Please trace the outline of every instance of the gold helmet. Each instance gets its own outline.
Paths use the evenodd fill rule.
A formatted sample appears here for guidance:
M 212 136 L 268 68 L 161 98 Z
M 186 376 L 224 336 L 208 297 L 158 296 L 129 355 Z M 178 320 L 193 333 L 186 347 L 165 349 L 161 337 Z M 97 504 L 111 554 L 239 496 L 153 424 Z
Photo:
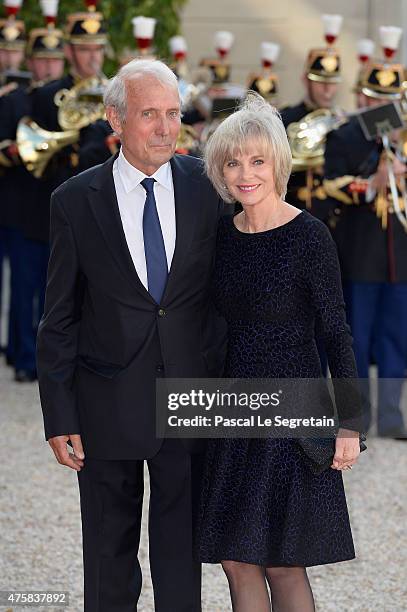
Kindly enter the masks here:
M 45 21 L 45 27 L 33 29 L 29 32 L 26 49 L 27 57 L 51 58 L 64 59 L 63 44 L 63 32 L 55 27 L 56 23 L 58 8 L 58 0 L 40 0 L 41 7 Z
M 356 82 L 352 90 L 356 94 L 362 93 L 362 79 L 367 69 L 369 63 L 374 53 L 374 49 L 375 45 L 373 40 L 366 38 L 357 40 L 357 55 L 360 66 L 359 69 Z
M 228 61 L 228 56 L 234 41 L 234 35 L 228 31 L 216 31 L 214 38 L 215 47 L 219 58 L 203 58 L 200 63 L 200 65 L 208 68 L 212 74 L 212 80 L 214 84 L 219 84 L 228 82 L 230 78 L 230 71 L 231 73 L 230 65 Z
M 306 76 L 312 81 L 332 83 L 340 82 L 341 78 L 341 64 L 339 51 L 333 47 L 340 31 L 343 19 L 341 15 L 333 15 L 323 14 L 322 18 L 325 40 L 328 46 L 319 48 L 313 48 L 309 51 L 306 62 L 305 71 Z
M 22 0 L 4 0 L 4 4 L 7 18 L 0 20 L 0 48 L 8 50 L 19 50 L 24 49 L 26 41 L 25 30 L 25 23 L 21 20 L 17 19 L 17 16 L 22 4 Z
M 273 71 L 273 67 L 278 58 L 280 51 L 280 45 L 272 42 L 262 42 L 260 48 L 260 54 L 262 67 L 262 71 L 260 73 L 250 74 L 248 81 L 248 89 L 256 92 L 271 102 L 275 99 L 278 93 L 278 77 Z
M 398 49 L 402 33 L 402 29 L 394 26 L 380 26 L 380 38 L 384 56 L 383 61 L 375 61 L 370 63 L 361 78 L 362 92 L 369 97 L 378 98 L 386 100 L 397 99 L 401 99 L 405 90 L 405 71 L 404 66 L 400 63 L 393 63 L 392 61 Z
M 68 42 L 73 45 L 90 43 L 99 44 L 107 44 L 108 38 L 103 19 L 103 14 L 96 11 L 97 0 L 85 0 L 87 8 L 87 12 L 79 12 L 70 14 L 67 16 L 65 36 Z
M 169 46 L 172 57 L 170 63 L 170 67 L 179 78 L 185 78 L 188 72 L 187 65 L 187 46 L 186 39 L 182 36 L 178 35 L 170 38 L 169 41 Z

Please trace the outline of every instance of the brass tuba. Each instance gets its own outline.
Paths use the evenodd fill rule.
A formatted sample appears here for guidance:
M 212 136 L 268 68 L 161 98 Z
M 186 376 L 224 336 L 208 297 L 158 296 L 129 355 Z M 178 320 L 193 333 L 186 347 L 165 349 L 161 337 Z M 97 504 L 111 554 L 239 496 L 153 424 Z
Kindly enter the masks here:
M 291 123 L 287 129 L 287 134 L 293 158 L 293 172 L 315 168 L 324 164 L 325 140 L 328 133 L 346 123 L 348 120 L 344 115 L 338 114 L 328 109 L 318 109 L 309 113 L 302 119 L 298 122 Z

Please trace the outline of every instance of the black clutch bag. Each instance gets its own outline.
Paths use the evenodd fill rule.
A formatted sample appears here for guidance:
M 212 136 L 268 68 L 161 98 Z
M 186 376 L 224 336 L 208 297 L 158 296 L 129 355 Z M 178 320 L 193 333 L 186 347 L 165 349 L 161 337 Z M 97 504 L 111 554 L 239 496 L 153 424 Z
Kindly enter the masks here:
M 318 474 L 322 472 L 331 466 L 335 452 L 335 442 L 336 438 L 298 438 L 298 443 L 301 449 L 306 462 L 313 473 Z M 359 439 L 361 452 L 367 449 L 367 447 L 364 443 L 367 437 L 360 433 Z

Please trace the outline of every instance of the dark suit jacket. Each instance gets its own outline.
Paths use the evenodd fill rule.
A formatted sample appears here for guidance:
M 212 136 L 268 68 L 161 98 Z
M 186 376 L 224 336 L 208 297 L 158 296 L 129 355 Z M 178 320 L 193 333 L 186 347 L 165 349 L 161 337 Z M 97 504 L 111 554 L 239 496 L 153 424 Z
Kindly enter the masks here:
M 200 160 L 185 156 L 175 156 L 171 161 L 175 195 L 176 219 L 176 246 L 167 286 L 161 304 L 157 305 L 139 279 L 127 246 L 118 208 L 112 172 L 114 158 L 67 181 L 53 193 L 51 207 L 51 249 L 45 310 L 38 334 L 38 371 L 46 437 L 81 432 L 86 456 L 109 459 L 134 459 L 150 457 L 157 452 L 162 442 L 155 435 L 155 381 L 157 376 L 178 377 L 202 377 L 219 374 L 222 358 L 219 348 L 219 335 L 210 302 L 210 287 L 218 220 L 223 206 L 203 172 Z

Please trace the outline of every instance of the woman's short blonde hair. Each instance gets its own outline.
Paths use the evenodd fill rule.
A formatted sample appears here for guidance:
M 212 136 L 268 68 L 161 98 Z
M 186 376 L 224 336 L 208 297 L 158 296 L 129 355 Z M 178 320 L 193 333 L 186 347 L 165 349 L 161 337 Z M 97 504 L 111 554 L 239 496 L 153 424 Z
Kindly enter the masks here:
M 239 109 L 220 124 L 210 138 L 205 148 L 204 157 L 206 172 L 213 185 L 224 201 L 233 203 L 234 199 L 230 194 L 225 184 L 223 170 L 225 163 L 233 158 L 237 152 L 243 154 L 249 142 L 253 141 L 261 145 L 261 154 L 273 160 L 274 164 L 274 178 L 276 193 L 283 199 L 286 194 L 288 181 L 292 166 L 292 156 L 285 129 L 278 111 L 258 94 L 250 91 Z

